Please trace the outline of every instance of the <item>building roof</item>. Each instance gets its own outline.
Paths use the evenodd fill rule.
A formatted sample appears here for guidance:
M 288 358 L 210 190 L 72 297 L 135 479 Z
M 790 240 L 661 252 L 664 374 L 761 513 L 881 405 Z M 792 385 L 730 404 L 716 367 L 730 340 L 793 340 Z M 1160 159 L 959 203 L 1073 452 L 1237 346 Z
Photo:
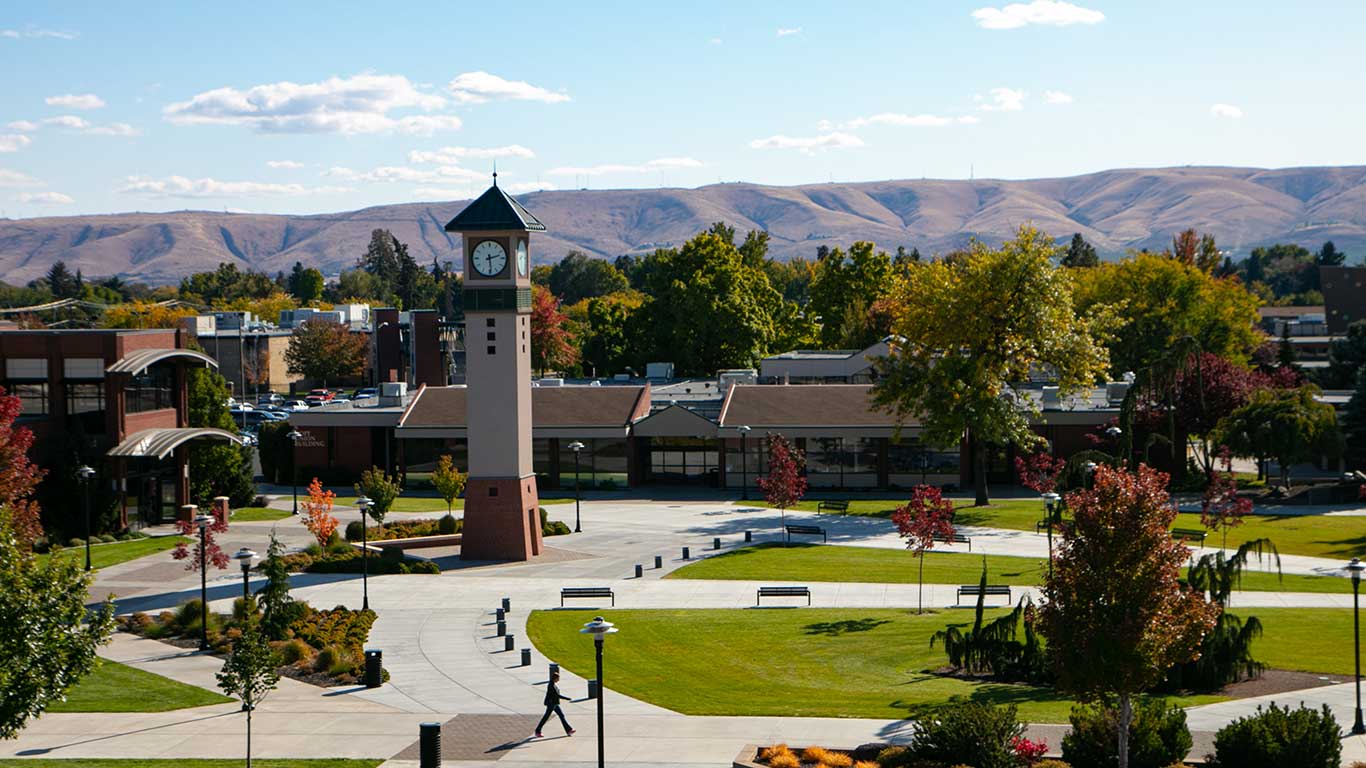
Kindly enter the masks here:
M 138 431 L 128 436 L 120 443 L 108 451 L 108 456 L 131 458 L 148 458 L 163 459 L 184 443 L 199 439 L 221 440 L 231 443 L 241 443 L 240 438 L 230 432 L 214 428 L 155 428 Z
M 893 414 L 874 405 L 870 398 L 872 385 L 829 384 L 825 385 L 737 385 L 732 388 L 721 411 L 720 427 L 733 428 L 745 425 L 757 430 L 770 428 L 892 426 L 897 422 Z
M 105 371 L 111 374 L 122 373 L 137 375 L 152 365 L 170 359 L 179 359 L 215 368 L 219 366 L 212 357 L 194 350 L 179 348 L 164 348 L 160 349 L 146 349 L 134 351 L 109 366 Z
M 546 227 L 532 214 L 513 198 L 496 185 L 496 174 L 494 185 L 467 206 L 445 226 L 445 231 L 501 231 L 506 230 L 545 231 Z
M 1316 314 L 1321 315 L 1325 314 L 1325 306 L 1320 304 L 1315 306 L 1265 306 L 1259 307 L 1258 312 L 1261 318 L 1297 318 L 1303 316 Z
M 535 428 L 613 427 L 623 429 L 647 414 L 649 401 L 648 386 L 625 387 L 562 386 L 532 388 L 532 420 Z M 467 424 L 467 389 L 464 385 L 443 387 L 425 387 L 418 393 L 399 423 L 399 429 L 438 428 L 464 428 Z

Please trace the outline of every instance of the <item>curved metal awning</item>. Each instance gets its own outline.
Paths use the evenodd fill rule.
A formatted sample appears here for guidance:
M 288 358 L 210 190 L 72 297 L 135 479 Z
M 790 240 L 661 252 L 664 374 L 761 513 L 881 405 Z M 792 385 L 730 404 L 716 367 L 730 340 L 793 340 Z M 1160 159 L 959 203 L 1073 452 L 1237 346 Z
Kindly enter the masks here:
M 118 360 L 107 368 L 105 372 L 111 374 L 122 373 L 137 375 L 153 364 L 170 359 L 180 359 L 216 368 L 218 364 L 213 358 L 199 351 L 177 348 L 147 349 L 135 351 Z
M 240 445 L 241 439 L 233 433 L 218 428 L 154 428 L 139 431 L 130 435 L 119 444 L 108 451 L 107 455 L 115 457 L 163 459 L 184 443 L 200 439 L 220 440 Z

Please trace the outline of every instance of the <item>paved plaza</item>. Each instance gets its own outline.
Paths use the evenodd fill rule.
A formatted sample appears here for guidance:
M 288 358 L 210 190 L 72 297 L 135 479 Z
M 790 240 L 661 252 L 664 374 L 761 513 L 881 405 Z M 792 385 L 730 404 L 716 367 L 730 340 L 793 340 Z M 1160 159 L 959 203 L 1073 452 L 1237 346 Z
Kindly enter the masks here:
M 443 559 L 443 574 L 371 577 L 369 602 L 379 615 L 368 645 L 382 650 L 393 681 L 373 691 L 358 686 L 323 689 L 287 679 L 261 706 L 254 721 L 255 757 L 390 757 L 389 766 L 416 766 L 415 742 L 421 722 L 443 722 L 448 759 L 467 765 L 496 764 L 502 768 L 542 765 L 578 766 L 596 763 L 595 703 L 586 698 L 586 681 L 565 670 L 560 688 L 573 699 L 564 709 L 579 733 L 568 739 L 552 723 L 541 741 L 527 738 L 540 712 L 548 660 L 533 649 L 530 666 L 519 664 L 530 610 L 558 608 L 560 587 L 607 585 L 616 590 L 616 608 L 741 608 L 753 606 L 756 582 L 661 579 L 682 565 L 681 548 L 690 547 L 694 559 L 711 554 L 713 539 L 721 538 L 723 551 L 743 545 L 745 530 L 757 541 L 778 541 L 779 512 L 723 500 L 634 500 L 597 499 L 583 504 L 583 533 L 546 539 L 549 546 L 566 555 L 528 564 L 465 567 Z M 818 741 L 843 746 L 907 738 L 906 720 L 685 716 L 609 690 L 606 752 L 611 765 L 727 766 L 744 744 Z M 44 715 L 0 751 L 5 756 L 60 757 L 238 757 L 244 753 L 244 721 L 235 703 L 162 713 Z M 96 593 L 115 591 L 121 612 L 165 610 L 198 595 L 198 578 L 165 555 L 106 568 L 97 579 Z M 212 689 L 220 660 L 119 633 L 103 655 L 180 681 Z M 811 583 L 814 607 L 914 607 L 916 584 Z M 830 544 L 903 548 L 886 519 L 822 515 L 817 522 L 830 531 Z M 294 595 L 316 606 L 361 605 L 360 577 L 296 575 Z M 1015 531 L 964 529 L 972 537 L 973 553 L 1043 557 L 1048 552 L 1045 536 Z M 296 518 L 272 523 L 236 523 L 220 539 L 225 550 L 247 545 L 262 553 L 273 529 L 292 547 L 311 540 Z M 1351 594 L 1245 593 L 1233 597 L 1238 607 L 1351 607 Z M 1199 748 L 1225 722 L 1253 711 L 1263 699 L 1246 699 L 1193 708 L 1188 713 Z M 1341 722 L 1352 722 L 1352 686 L 1336 685 L 1268 697 L 1282 703 L 1329 704 Z M 241 575 L 233 569 L 214 576 L 209 585 L 214 610 L 227 611 L 241 589 Z M 1334 573 L 1342 563 L 1318 558 L 1284 556 L 1281 562 L 1286 573 Z M 494 631 L 492 613 L 504 596 L 511 600 L 508 628 L 520 651 L 508 654 Z M 952 606 L 957 585 L 925 585 L 928 605 Z M 573 522 L 573 503 L 548 506 L 551 518 Z M 1352 760 L 1366 758 L 1366 742 L 1353 738 L 1344 744 Z M 1057 746 L 1062 728 L 1036 725 L 1033 732 Z M 789 512 L 788 521 L 815 522 L 816 515 Z M 633 578 L 636 563 L 646 566 L 642 579 Z M 353 513 L 338 509 L 344 523 Z

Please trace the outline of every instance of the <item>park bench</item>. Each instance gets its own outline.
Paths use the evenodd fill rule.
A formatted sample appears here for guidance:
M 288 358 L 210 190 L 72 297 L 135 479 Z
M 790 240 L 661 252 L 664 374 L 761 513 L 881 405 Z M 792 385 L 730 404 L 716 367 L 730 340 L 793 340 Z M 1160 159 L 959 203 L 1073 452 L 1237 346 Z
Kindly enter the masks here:
M 932 536 L 933 541 L 951 544 L 966 544 L 971 553 L 971 540 L 969 536 L 957 533 L 950 535 L 944 535 L 936 534 Z
M 823 542 L 828 541 L 825 529 L 817 526 L 807 525 L 786 525 L 786 533 L 789 535 L 821 535 Z
M 809 588 L 805 586 L 763 586 L 758 588 L 756 598 L 756 606 L 761 604 L 762 597 L 806 597 L 809 607 L 811 604 L 811 594 Z
M 1045 533 L 1052 522 L 1050 519 L 1045 518 L 1036 523 L 1036 533 Z
M 1198 540 L 1203 548 L 1208 532 L 1202 529 L 1180 528 L 1171 529 L 1171 536 L 1176 539 L 1181 539 Z
M 819 502 L 817 509 L 818 513 L 828 511 L 843 513 L 847 513 L 849 508 L 849 502 L 846 500 L 825 500 Z
M 592 599 L 611 598 L 613 608 L 615 599 L 613 590 L 609 587 L 566 587 L 561 589 L 561 605 L 563 608 L 565 599 Z
M 1011 587 L 1006 585 L 988 585 L 984 587 L 980 585 L 963 585 L 957 588 L 957 602 L 961 605 L 964 597 L 971 597 L 975 598 L 979 596 L 992 597 L 1005 597 L 1008 605 L 1013 599 Z

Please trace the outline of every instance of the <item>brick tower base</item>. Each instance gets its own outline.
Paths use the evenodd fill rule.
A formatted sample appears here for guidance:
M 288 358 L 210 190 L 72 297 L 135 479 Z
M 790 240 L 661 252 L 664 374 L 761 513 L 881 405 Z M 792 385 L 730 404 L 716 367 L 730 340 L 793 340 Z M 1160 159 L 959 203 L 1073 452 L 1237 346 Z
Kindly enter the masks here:
M 466 488 L 461 550 L 461 559 L 466 560 L 493 561 L 525 561 L 541 554 L 543 546 L 536 481 L 533 475 L 520 479 L 469 478 Z

